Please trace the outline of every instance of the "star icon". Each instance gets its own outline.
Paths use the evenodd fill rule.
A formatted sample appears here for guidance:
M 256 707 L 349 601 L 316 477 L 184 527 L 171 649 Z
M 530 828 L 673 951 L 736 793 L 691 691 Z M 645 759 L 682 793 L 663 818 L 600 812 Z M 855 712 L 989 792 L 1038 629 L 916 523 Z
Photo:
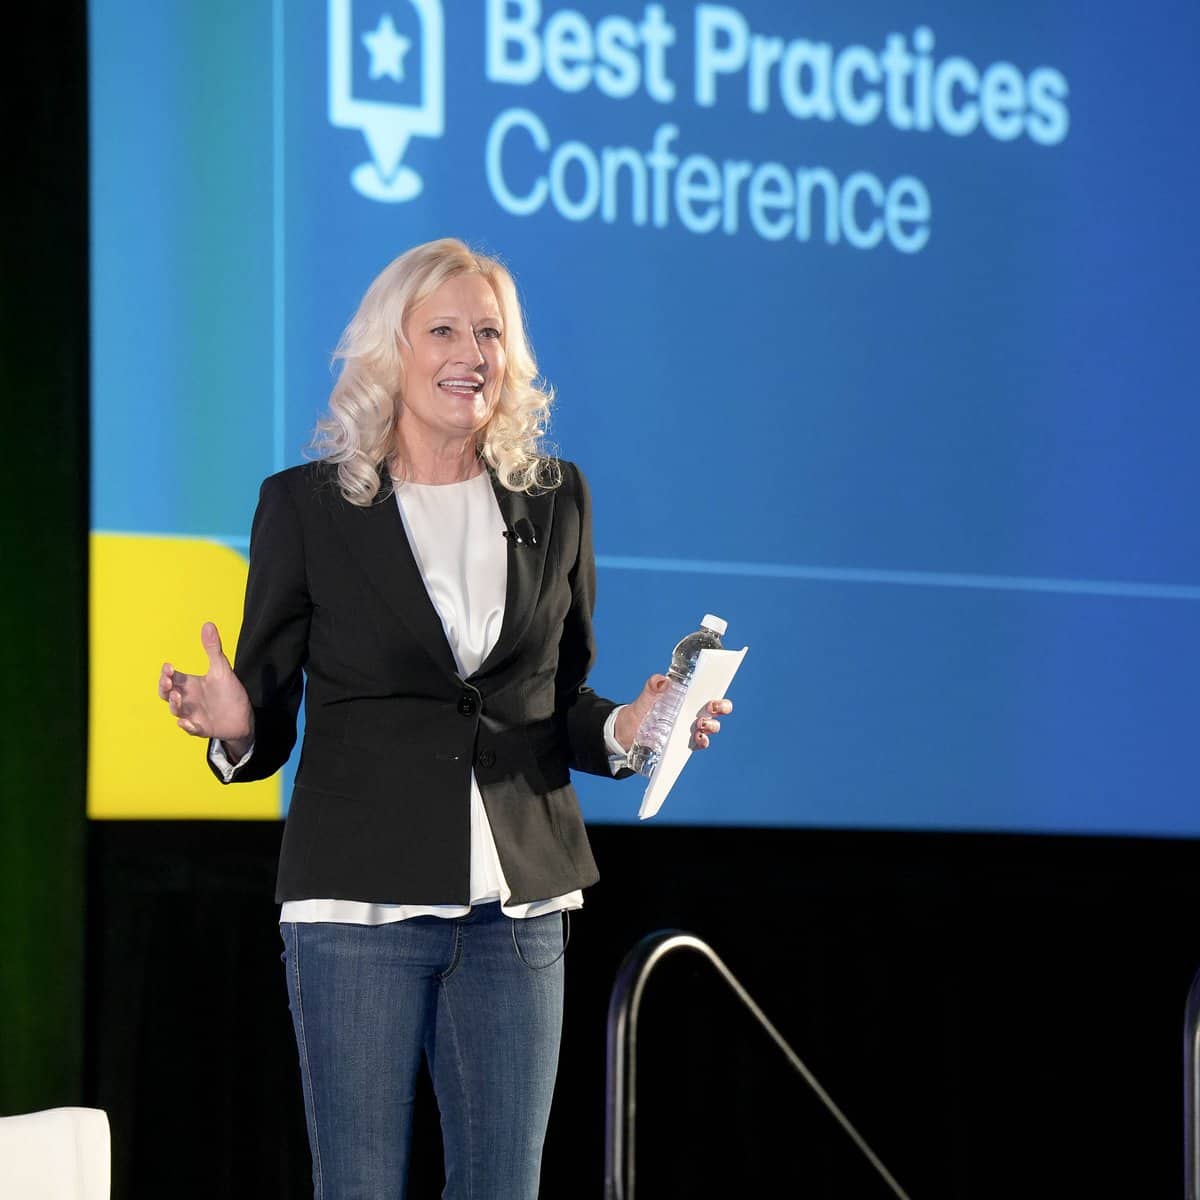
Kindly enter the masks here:
M 398 82 L 405 78 L 403 58 L 411 46 L 411 39 L 399 34 L 395 27 L 391 14 L 383 14 L 375 31 L 361 35 L 371 57 L 369 76 L 372 80 L 387 76 Z

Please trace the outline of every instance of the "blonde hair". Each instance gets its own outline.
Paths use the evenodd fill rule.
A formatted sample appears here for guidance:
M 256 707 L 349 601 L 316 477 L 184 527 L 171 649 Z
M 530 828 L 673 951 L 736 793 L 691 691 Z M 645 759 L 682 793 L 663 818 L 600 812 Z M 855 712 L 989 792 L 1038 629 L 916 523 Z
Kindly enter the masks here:
M 480 274 L 489 284 L 500 308 L 507 363 L 495 412 L 478 435 L 478 454 L 508 490 L 529 492 L 558 485 L 562 475 L 557 460 L 543 451 L 553 390 L 538 378 L 537 365 L 527 339 L 515 282 L 499 261 L 476 253 L 458 239 L 441 239 L 416 246 L 397 257 L 374 279 L 339 341 L 334 356 L 342 365 L 325 414 L 317 423 L 311 447 L 319 459 L 336 465 L 339 489 L 347 502 L 364 507 L 374 502 L 380 489 L 379 467 L 395 454 L 394 438 L 397 402 L 402 398 L 403 375 L 399 347 L 406 317 L 445 282 L 463 274 Z

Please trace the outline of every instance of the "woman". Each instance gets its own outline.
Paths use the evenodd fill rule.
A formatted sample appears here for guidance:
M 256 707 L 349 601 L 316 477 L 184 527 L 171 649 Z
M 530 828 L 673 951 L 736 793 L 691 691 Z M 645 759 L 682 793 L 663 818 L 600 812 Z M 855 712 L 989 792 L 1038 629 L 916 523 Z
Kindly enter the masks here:
M 594 572 L 587 486 L 577 469 L 538 452 L 551 394 L 539 389 L 513 281 L 503 266 L 450 239 L 415 247 L 392 262 L 372 283 L 338 347 L 343 366 L 317 437 L 319 460 L 266 479 L 254 520 L 245 608 L 235 670 L 211 622 L 201 631 L 209 672 L 189 676 L 164 663 L 158 691 L 185 732 L 210 739 L 210 764 L 224 782 L 265 778 L 286 762 L 295 741 L 298 704 L 305 693 L 306 730 L 281 852 L 277 893 L 318 1200 L 403 1195 L 415 1081 L 422 1054 L 428 1059 L 442 1117 L 447 1197 L 536 1198 L 542 1146 L 556 1071 L 562 1008 L 562 913 L 582 904 L 581 889 L 598 878 L 568 772 L 614 773 L 666 677 L 652 675 L 635 702 L 620 707 L 585 686 L 592 660 Z M 715 700 L 694 728 L 694 745 L 703 748 L 732 704 Z

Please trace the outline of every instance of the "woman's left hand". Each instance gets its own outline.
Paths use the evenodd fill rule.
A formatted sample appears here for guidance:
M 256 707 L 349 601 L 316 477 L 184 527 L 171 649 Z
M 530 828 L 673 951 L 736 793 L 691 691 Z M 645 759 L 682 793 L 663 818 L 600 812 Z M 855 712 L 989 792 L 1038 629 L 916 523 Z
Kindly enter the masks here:
M 713 700 L 705 704 L 702 711 L 693 724 L 692 731 L 691 748 L 700 750 L 708 748 L 711 737 L 720 731 L 721 723 L 717 716 L 730 714 L 733 709 L 733 701 L 727 699 Z
M 631 747 L 641 722 L 668 683 L 666 675 L 656 674 L 650 676 L 638 697 L 623 707 L 617 716 L 614 729 L 616 739 L 626 751 Z M 708 701 L 692 724 L 691 749 L 703 750 L 709 746 L 711 737 L 720 731 L 721 724 L 717 717 L 733 712 L 733 702 L 727 698 Z

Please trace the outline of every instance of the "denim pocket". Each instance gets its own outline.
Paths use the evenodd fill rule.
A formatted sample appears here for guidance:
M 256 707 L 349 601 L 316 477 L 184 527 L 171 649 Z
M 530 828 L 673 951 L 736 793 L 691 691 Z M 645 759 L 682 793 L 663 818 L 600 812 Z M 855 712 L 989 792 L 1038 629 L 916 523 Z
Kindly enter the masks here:
M 536 917 L 511 919 L 512 936 L 515 953 L 524 965 L 533 970 L 543 970 L 552 966 L 563 957 L 569 937 L 569 932 L 564 935 L 564 921 L 569 931 L 569 912 L 554 912 Z

